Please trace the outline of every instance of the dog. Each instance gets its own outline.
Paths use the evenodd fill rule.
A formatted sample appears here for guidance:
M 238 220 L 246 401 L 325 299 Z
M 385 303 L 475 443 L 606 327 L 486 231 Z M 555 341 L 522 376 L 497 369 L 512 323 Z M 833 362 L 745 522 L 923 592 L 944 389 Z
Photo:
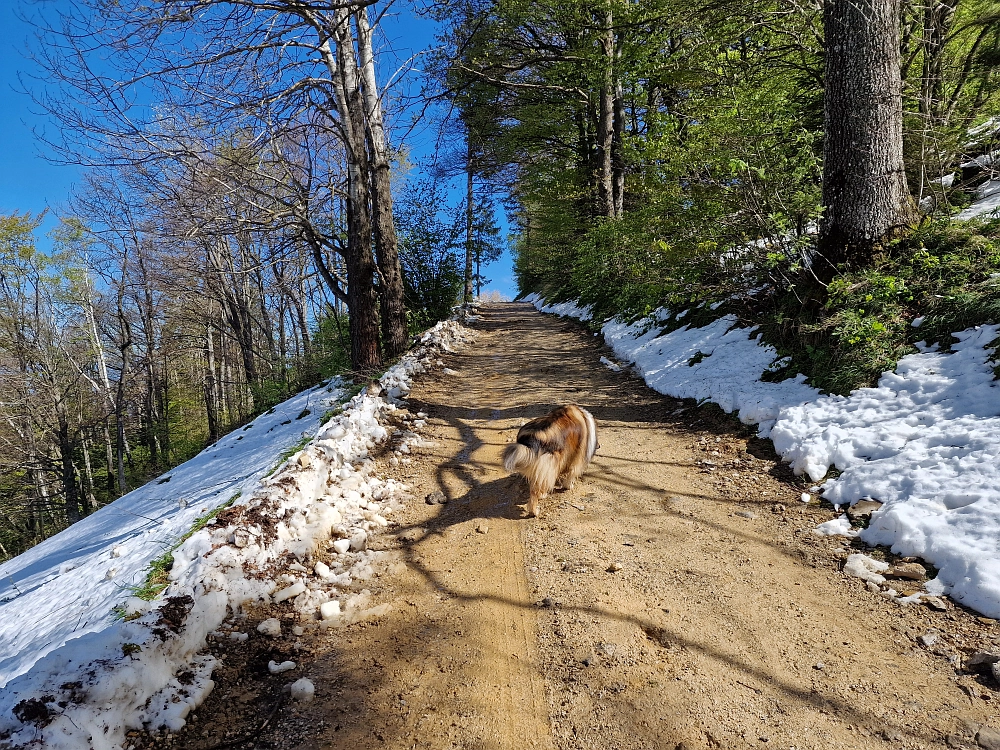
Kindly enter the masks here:
M 503 453 L 503 465 L 508 471 L 520 474 L 526 478 L 530 491 L 527 513 L 532 517 L 539 516 L 539 502 L 552 492 L 558 480 L 567 489 L 572 489 L 576 480 L 583 474 L 598 448 L 596 421 L 588 411 L 571 403 L 557 408 L 547 415 L 528 422 L 518 430 L 516 442 L 506 447 Z

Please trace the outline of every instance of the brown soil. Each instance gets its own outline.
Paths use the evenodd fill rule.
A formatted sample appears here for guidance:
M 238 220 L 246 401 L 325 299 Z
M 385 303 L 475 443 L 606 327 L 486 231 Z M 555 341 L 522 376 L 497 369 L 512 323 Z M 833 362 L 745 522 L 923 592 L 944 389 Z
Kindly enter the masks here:
M 246 645 L 219 647 L 226 664 L 216 672 L 217 689 L 182 734 L 168 739 L 134 736 L 135 746 L 331 749 L 406 748 L 588 748 L 898 748 L 975 747 L 975 730 L 995 714 L 996 685 L 989 677 L 956 672 L 958 655 L 997 642 L 993 623 L 951 606 L 943 612 L 885 601 L 839 571 L 849 550 L 842 538 L 819 538 L 811 529 L 834 516 L 831 508 L 798 501 L 802 488 L 762 441 L 718 411 L 656 395 L 635 378 L 610 372 L 597 362 L 606 349 L 582 327 L 538 314 L 526 304 L 485 306 L 477 344 L 445 362 L 459 374 L 417 379 L 409 410 L 430 415 L 423 436 L 436 444 L 418 449 L 407 466 L 387 471 L 411 484 L 414 497 L 398 520 L 403 524 L 372 541 L 390 552 L 390 572 L 368 587 L 393 609 L 378 620 L 274 643 L 253 631 Z M 498 454 L 523 422 L 567 401 L 585 405 L 599 421 L 601 449 L 582 482 L 544 502 L 540 519 L 523 518 L 526 487 L 499 467 Z M 315 702 L 290 703 L 281 687 L 302 675 L 316 683 Z M 270 676 L 265 663 L 294 657 L 301 666 L 293 673 Z M 941 635 L 931 651 L 915 639 L 933 630 Z M 442 490 L 448 504 L 425 505 L 424 496 Z

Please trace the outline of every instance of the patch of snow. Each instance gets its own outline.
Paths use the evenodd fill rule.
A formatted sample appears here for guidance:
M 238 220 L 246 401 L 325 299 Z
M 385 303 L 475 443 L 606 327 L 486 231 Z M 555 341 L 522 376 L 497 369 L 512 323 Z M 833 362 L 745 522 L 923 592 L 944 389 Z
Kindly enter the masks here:
M 953 219 L 958 221 L 967 220 L 979 217 L 995 217 L 1000 209 L 1000 179 L 991 179 L 977 188 L 976 199 L 972 204 L 954 216 Z
M 618 364 L 603 356 L 600 358 L 600 362 L 606 366 L 610 370 L 614 372 L 620 372 L 622 369 L 621 365 Z
M 590 321 L 592 318 L 592 311 L 590 307 L 581 307 L 571 302 L 567 302 L 552 304 L 547 304 L 543 298 L 535 292 L 523 297 L 523 301 L 531 303 L 541 312 L 573 317 L 582 321 Z
M 820 524 L 814 529 L 814 533 L 820 536 L 827 536 L 840 535 L 850 537 L 857 536 L 857 531 L 853 530 L 848 515 L 844 514 L 839 517 L 830 521 Z
M 783 407 L 819 397 L 819 391 L 805 383 L 805 376 L 801 375 L 777 383 L 761 381 L 761 377 L 779 358 L 774 347 L 762 345 L 751 336 L 756 330 L 737 327 L 735 316 L 725 316 L 702 328 L 683 327 L 662 335 L 645 320 L 630 324 L 616 320 L 609 321 L 602 329 L 606 340 L 620 360 L 634 363 L 648 385 L 658 392 L 680 398 L 714 401 L 727 412 L 736 412 L 743 423 L 757 423 L 759 434 L 766 437 Z M 702 359 L 689 365 L 700 351 Z

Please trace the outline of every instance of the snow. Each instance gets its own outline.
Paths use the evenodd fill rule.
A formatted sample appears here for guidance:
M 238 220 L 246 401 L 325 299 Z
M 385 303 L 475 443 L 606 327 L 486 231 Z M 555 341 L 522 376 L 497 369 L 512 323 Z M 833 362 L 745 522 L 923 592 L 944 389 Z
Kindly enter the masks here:
M 647 318 L 633 323 L 612 319 L 603 324 L 602 334 L 618 360 L 633 364 L 651 388 L 666 395 L 714 402 L 746 423 L 757 423 L 759 436 L 772 438 L 777 452 L 799 473 L 819 483 L 833 466 L 843 473 L 820 484 L 823 498 L 839 508 L 868 498 L 883 502 L 859 537 L 868 544 L 888 546 L 895 554 L 922 558 L 938 569 L 938 577 L 926 585 L 927 593 L 944 594 L 990 617 L 1000 618 L 1000 384 L 994 379 L 992 358 L 1000 326 L 984 325 L 954 334 L 958 341 L 949 353 L 918 344 L 919 352 L 902 358 L 893 372 L 884 373 L 876 388 L 860 388 L 848 396 L 822 394 L 799 375 L 777 383 L 760 380 L 764 373 L 784 366 L 773 348 L 761 342 L 755 329 L 739 327 L 735 318 L 727 315 L 702 328 L 683 327 L 662 335 L 658 325 L 672 314 L 660 309 Z M 853 533 L 845 516 L 820 525 L 817 533 Z M 534 299 L 536 308 L 548 309 L 541 297 Z
M 996 217 L 1000 204 L 1000 179 L 991 179 L 978 187 L 976 193 L 976 200 L 969 206 L 954 216 L 953 220 L 968 220 L 979 217 L 989 218 Z
M 558 303 L 549 305 L 545 303 L 541 296 L 535 293 L 532 293 L 522 298 L 522 301 L 533 304 L 542 312 L 571 317 L 584 321 L 591 321 L 591 308 L 588 306 L 580 307 L 573 303 L 569 302 Z
M 157 480 L 132 492 L 0 567 L 0 739 L 11 746 L 65 750 L 120 748 L 130 729 L 177 731 L 215 686 L 211 678 L 217 660 L 202 653 L 210 637 L 245 641 L 243 604 L 287 598 L 307 621 L 323 627 L 340 626 L 384 614 L 388 605 L 373 607 L 368 589 L 348 594 L 347 589 L 382 573 L 381 553 L 367 549 L 368 536 L 385 527 L 405 496 L 406 485 L 376 477 L 370 451 L 389 436 L 384 420 L 403 403 L 413 375 L 443 366 L 438 353 L 455 351 L 471 341 L 473 333 L 451 320 L 424 333 L 418 348 L 388 370 L 370 396 L 367 389 L 343 405 L 343 411 L 322 425 L 321 417 L 347 397 L 346 383 L 336 380 L 293 397 Z M 174 549 L 169 588 L 153 603 L 129 595 L 144 582 L 149 564 L 189 533 L 197 520 L 230 501 L 233 505 Z M 346 544 L 333 566 L 313 567 L 311 556 L 333 536 Z M 46 720 L 21 722 L 26 705 L 49 712 Z M 420 437 L 406 430 L 394 458 Z M 268 633 L 281 635 L 280 620 L 260 624 Z M 279 460 L 304 439 L 310 439 L 307 446 L 284 461 Z M 284 663 L 273 665 L 276 671 L 294 668 Z
M 735 316 L 725 316 L 702 328 L 682 327 L 663 336 L 649 318 L 630 324 L 615 320 L 607 322 L 602 329 L 605 340 L 619 360 L 634 363 L 648 385 L 658 392 L 681 398 L 713 401 L 729 412 L 736 412 L 745 424 L 758 424 L 761 436 L 767 435 L 781 408 L 816 398 L 820 391 L 805 384 L 803 375 L 777 383 L 763 382 L 760 378 L 779 359 L 776 350 L 759 342 L 751 329 L 737 327 Z

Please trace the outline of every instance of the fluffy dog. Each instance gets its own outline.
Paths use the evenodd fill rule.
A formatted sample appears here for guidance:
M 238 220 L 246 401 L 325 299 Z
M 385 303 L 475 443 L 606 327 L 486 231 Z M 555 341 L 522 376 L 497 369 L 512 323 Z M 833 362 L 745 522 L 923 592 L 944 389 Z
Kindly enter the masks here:
M 503 464 L 508 471 L 522 474 L 528 481 L 530 494 L 527 510 L 529 516 L 536 517 L 539 513 L 539 502 L 553 491 L 558 480 L 567 489 L 572 489 L 576 479 L 582 475 L 598 448 L 596 422 L 589 412 L 576 405 L 571 404 L 559 407 L 547 415 L 533 420 L 522 426 L 518 432 L 516 442 L 506 447 L 503 453 Z

